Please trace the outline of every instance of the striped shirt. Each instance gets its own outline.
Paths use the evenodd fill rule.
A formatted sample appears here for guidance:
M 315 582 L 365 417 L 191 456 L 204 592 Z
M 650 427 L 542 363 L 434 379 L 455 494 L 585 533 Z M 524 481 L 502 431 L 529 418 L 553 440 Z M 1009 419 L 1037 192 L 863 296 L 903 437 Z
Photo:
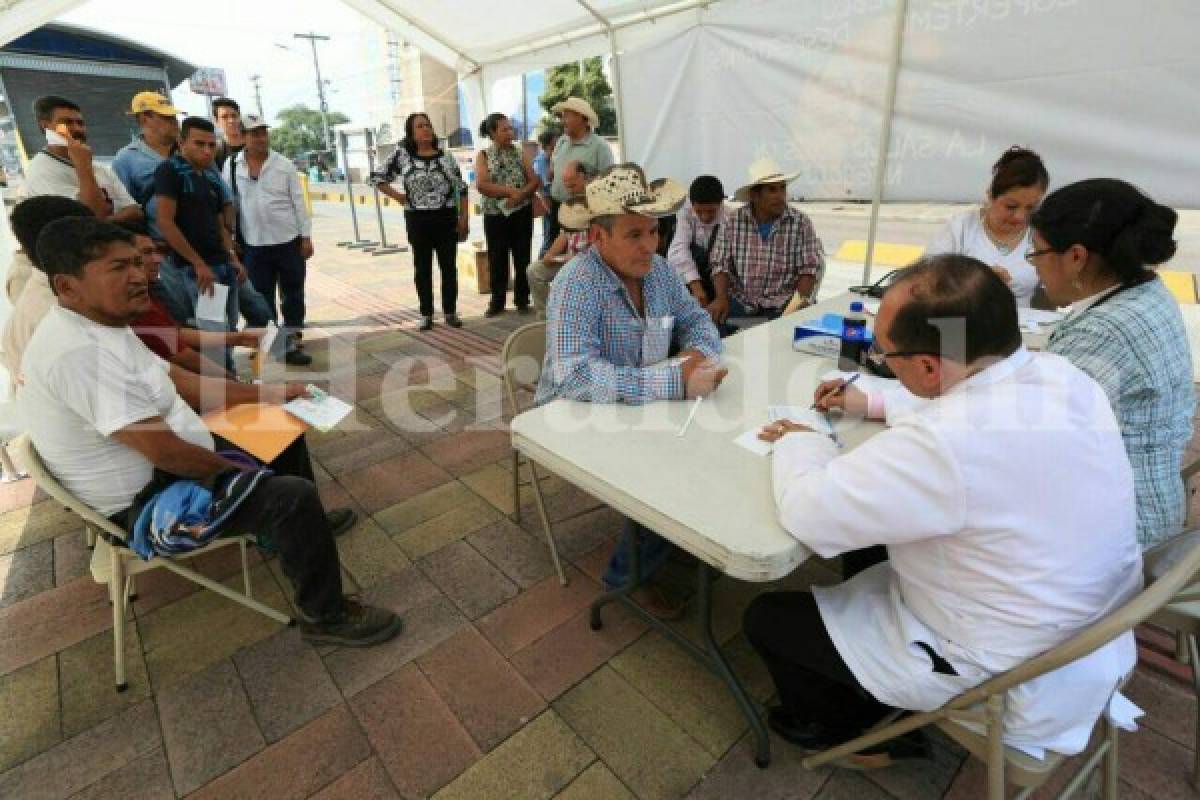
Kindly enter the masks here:
M 789 206 L 776 222 L 765 242 L 748 203 L 731 216 L 728 224 L 722 225 L 712 249 L 710 263 L 713 275 L 723 272 L 730 274 L 731 293 L 742 305 L 759 309 L 781 309 L 792 299 L 800 278 L 805 275 L 819 276 L 824 270 L 823 248 L 808 217 Z
M 1195 400 L 1192 365 L 1187 335 L 1178 305 L 1164 284 L 1157 279 L 1116 292 L 1089 308 L 1069 315 L 1050 336 L 1047 350 L 1066 358 L 1101 384 L 1115 412 L 1134 474 L 1137 503 L 1137 536 L 1144 549 L 1181 531 L 1186 512 L 1185 493 L 1180 474 L 1184 451 L 1191 438 Z
M 693 349 L 715 358 L 721 350 L 719 335 L 708 313 L 699 305 L 660 256 L 654 256 L 651 270 L 642 281 L 644 314 L 637 311 L 624 284 L 592 248 L 565 265 L 552 284 L 547 307 L 547 349 L 535 400 L 538 405 L 560 398 L 603 403 L 641 404 L 657 400 L 678 400 L 686 397 L 681 365 L 674 359 L 667 359 L 673 342 L 682 350 Z

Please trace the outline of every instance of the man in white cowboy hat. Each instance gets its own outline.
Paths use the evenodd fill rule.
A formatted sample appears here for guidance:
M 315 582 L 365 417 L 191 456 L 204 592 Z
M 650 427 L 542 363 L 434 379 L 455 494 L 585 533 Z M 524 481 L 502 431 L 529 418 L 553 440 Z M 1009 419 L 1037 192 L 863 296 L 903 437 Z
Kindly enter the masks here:
M 796 293 L 807 300 L 815 296 L 824 266 L 822 246 L 808 217 L 788 205 L 786 185 L 797 177 L 797 173 L 783 173 L 771 159 L 761 159 L 749 166 L 749 182 L 736 191 L 733 199 L 746 203 L 722 228 L 712 248 L 710 262 L 716 297 L 707 307 L 714 320 L 720 324 L 730 317 L 778 317 Z
M 550 189 L 551 207 L 545 222 L 553 227 L 547 236 L 547 241 L 553 242 L 558 232 L 558 207 L 569 199 L 571 194 L 564 182 L 565 167 L 570 162 L 577 161 L 589 175 L 596 175 L 614 164 L 612 150 L 606 141 L 594 132 L 599 127 L 599 116 L 588 102 L 578 97 L 570 97 L 552 106 L 552 112 L 560 117 L 564 131 L 555 146 L 552 156 L 552 181 Z
M 719 366 L 720 342 L 715 325 L 661 256 L 656 255 L 658 217 L 674 214 L 684 204 L 685 188 L 672 180 L 661 180 L 647 184 L 643 171 L 636 164 L 621 164 L 604 171 L 589 183 L 582 198 L 572 198 L 562 212 L 588 226 L 592 246 L 565 265 L 551 285 L 548 307 L 546 355 L 535 399 L 539 405 L 561 397 L 584 402 L 638 404 L 703 396 L 715 390 L 727 372 Z M 645 578 L 664 563 L 671 549 L 667 542 L 627 520 L 624 533 L 613 554 L 603 581 L 611 589 L 628 583 L 631 542 L 641 533 L 640 572 Z M 649 612 L 668 619 L 681 615 L 684 606 L 653 585 L 639 591 L 638 600 Z M 667 359 L 673 344 L 680 348 L 674 358 Z

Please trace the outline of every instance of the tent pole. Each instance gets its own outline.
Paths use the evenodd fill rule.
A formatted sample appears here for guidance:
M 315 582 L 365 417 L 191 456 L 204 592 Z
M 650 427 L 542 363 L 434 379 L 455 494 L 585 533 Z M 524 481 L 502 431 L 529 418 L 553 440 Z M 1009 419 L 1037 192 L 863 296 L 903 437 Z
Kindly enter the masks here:
M 869 226 L 862 281 L 863 285 L 869 285 L 876 238 L 880 208 L 882 200 L 895 106 L 899 70 L 901 65 L 908 4 L 907 0 L 898 0 L 896 6 L 896 14 L 886 96 L 883 111 L 883 119 L 876 165 Z
M 622 161 L 630 161 L 630 150 L 624 125 L 623 100 L 624 95 L 622 85 L 615 29 L 608 19 L 594 10 L 586 0 L 577 0 L 578 4 L 596 19 L 606 30 L 609 43 L 615 100 L 614 106 L 617 119 L 617 133 L 621 141 Z

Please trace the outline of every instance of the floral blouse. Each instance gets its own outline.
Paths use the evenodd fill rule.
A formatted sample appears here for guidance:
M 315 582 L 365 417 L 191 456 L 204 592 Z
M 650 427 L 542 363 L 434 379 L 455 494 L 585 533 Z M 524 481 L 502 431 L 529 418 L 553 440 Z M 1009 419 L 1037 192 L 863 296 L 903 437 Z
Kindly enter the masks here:
M 519 189 L 523 188 L 526 184 L 522 152 L 515 144 L 501 151 L 494 143 L 484 151 L 488 169 L 490 182 Z M 510 198 L 483 197 L 482 212 L 486 215 L 494 215 L 506 213 L 501 208 L 501 202 L 505 204 L 506 210 L 510 213 L 529 204 L 528 200 L 520 206 L 513 207 L 508 205 Z

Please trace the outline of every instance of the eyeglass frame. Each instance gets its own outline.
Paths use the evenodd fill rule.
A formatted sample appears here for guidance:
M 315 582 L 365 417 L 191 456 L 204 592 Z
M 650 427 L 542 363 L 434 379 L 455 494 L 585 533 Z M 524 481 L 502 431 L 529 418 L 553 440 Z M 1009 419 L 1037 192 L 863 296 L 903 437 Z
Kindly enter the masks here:
M 1033 259 L 1047 254 L 1060 252 L 1054 248 L 1043 248 L 1045 249 L 1038 250 L 1030 249 L 1024 254 L 1024 258 L 1031 266 L 1035 266 Z
M 918 350 L 912 350 L 884 351 L 878 347 L 878 343 L 873 341 L 866 353 L 866 358 L 877 364 L 883 364 L 887 358 L 895 358 L 916 356 L 920 355 L 940 357 L 940 353 L 930 351 Z

